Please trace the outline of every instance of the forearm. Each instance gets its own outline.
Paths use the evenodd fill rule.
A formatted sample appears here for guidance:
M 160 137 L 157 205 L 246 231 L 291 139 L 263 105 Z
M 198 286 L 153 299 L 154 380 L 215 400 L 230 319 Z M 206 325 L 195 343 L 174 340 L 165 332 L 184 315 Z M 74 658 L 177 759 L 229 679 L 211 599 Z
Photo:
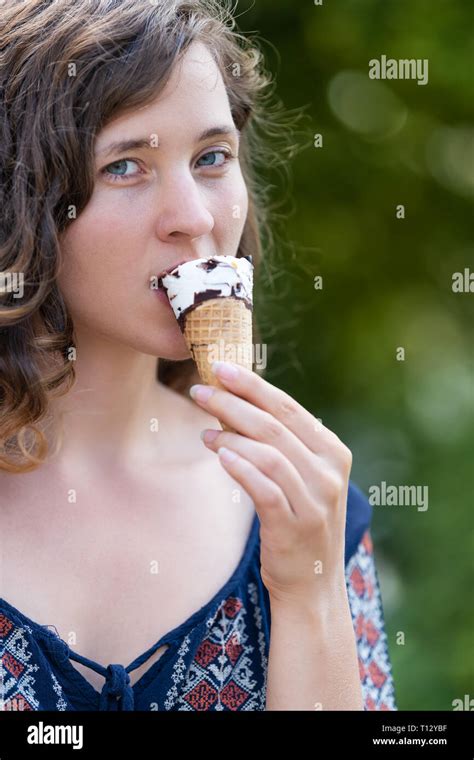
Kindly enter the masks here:
M 363 703 L 354 630 L 351 619 L 347 596 L 339 594 L 337 602 L 326 605 L 290 605 L 279 602 L 271 602 L 271 628 L 267 683 L 266 710 L 363 710 Z

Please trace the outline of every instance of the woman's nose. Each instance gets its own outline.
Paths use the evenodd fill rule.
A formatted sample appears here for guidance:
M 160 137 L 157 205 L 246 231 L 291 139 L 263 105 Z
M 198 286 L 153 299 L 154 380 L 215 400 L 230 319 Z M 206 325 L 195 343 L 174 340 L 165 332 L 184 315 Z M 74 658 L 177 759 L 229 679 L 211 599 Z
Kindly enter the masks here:
M 186 236 L 192 239 L 207 234 L 211 232 L 214 226 L 214 218 L 206 206 L 205 198 L 191 175 L 178 177 L 175 176 L 160 186 L 160 199 L 158 203 L 156 225 L 158 237 L 165 242 L 171 235 L 175 238 L 180 235 Z

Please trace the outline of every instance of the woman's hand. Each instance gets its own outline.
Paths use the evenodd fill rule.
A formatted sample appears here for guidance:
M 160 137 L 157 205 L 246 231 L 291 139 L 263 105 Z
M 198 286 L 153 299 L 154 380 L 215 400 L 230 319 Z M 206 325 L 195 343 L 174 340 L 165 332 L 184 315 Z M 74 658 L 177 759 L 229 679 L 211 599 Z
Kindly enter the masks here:
M 352 460 L 351 452 L 332 431 L 327 428 L 290 396 L 251 371 L 229 362 L 214 362 L 213 371 L 227 390 L 197 384 L 189 393 L 209 413 L 239 432 L 211 431 L 215 437 L 205 445 L 219 454 L 220 460 L 231 477 L 238 481 L 253 500 L 261 522 L 261 577 L 273 602 L 298 605 L 332 599 L 333 593 L 345 594 L 344 563 L 344 544 L 347 494 Z M 199 400 L 198 389 L 206 389 L 211 395 L 205 400 Z

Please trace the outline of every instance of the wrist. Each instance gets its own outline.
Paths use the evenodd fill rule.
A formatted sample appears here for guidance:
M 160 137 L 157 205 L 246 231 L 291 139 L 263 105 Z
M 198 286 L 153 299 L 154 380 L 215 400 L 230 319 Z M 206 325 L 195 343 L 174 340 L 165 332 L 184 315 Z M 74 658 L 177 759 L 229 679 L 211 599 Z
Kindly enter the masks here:
M 276 618 L 301 624 L 307 623 L 322 626 L 327 622 L 331 627 L 336 623 L 351 621 L 350 610 L 346 587 L 339 585 L 330 592 L 326 591 L 317 594 L 311 593 L 295 596 L 269 595 L 272 620 Z

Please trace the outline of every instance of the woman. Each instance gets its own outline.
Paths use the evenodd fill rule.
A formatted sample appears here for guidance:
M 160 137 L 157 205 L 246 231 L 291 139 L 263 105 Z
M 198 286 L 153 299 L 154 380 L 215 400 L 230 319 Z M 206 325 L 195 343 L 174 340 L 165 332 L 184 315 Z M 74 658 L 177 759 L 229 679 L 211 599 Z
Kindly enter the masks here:
M 338 437 L 289 396 L 257 374 L 225 363 L 216 369 L 226 389 L 208 396 L 189 386 L 198 379 L 172 310 L 150 285 L 152 278 L 175 263 L 225 252 L 238 256 L 251 254 L 258 275 L 265 219 L 264 194 L 256 184 L 253 163 L 260 145 L 256 127 L 272 128 L 264 109 L 267 80 L 258 50 L 235 30 L 227 7 L 212 0 L 28 2 L 14 1 L 1 11 L 2 271 L 22 283 L 23 293 L 6 289 L 2 306 L 1 429 L 2 452 L 0 634 L 2 709 L 61 710 L 325 710 L 395 709 L 380 597 L 369 536 L 370 506 L 350 481 L 351 453 Z M 219 419 L 238 432 L 221 431 Z M 215 431 L 201 441 L 202 429 Z

